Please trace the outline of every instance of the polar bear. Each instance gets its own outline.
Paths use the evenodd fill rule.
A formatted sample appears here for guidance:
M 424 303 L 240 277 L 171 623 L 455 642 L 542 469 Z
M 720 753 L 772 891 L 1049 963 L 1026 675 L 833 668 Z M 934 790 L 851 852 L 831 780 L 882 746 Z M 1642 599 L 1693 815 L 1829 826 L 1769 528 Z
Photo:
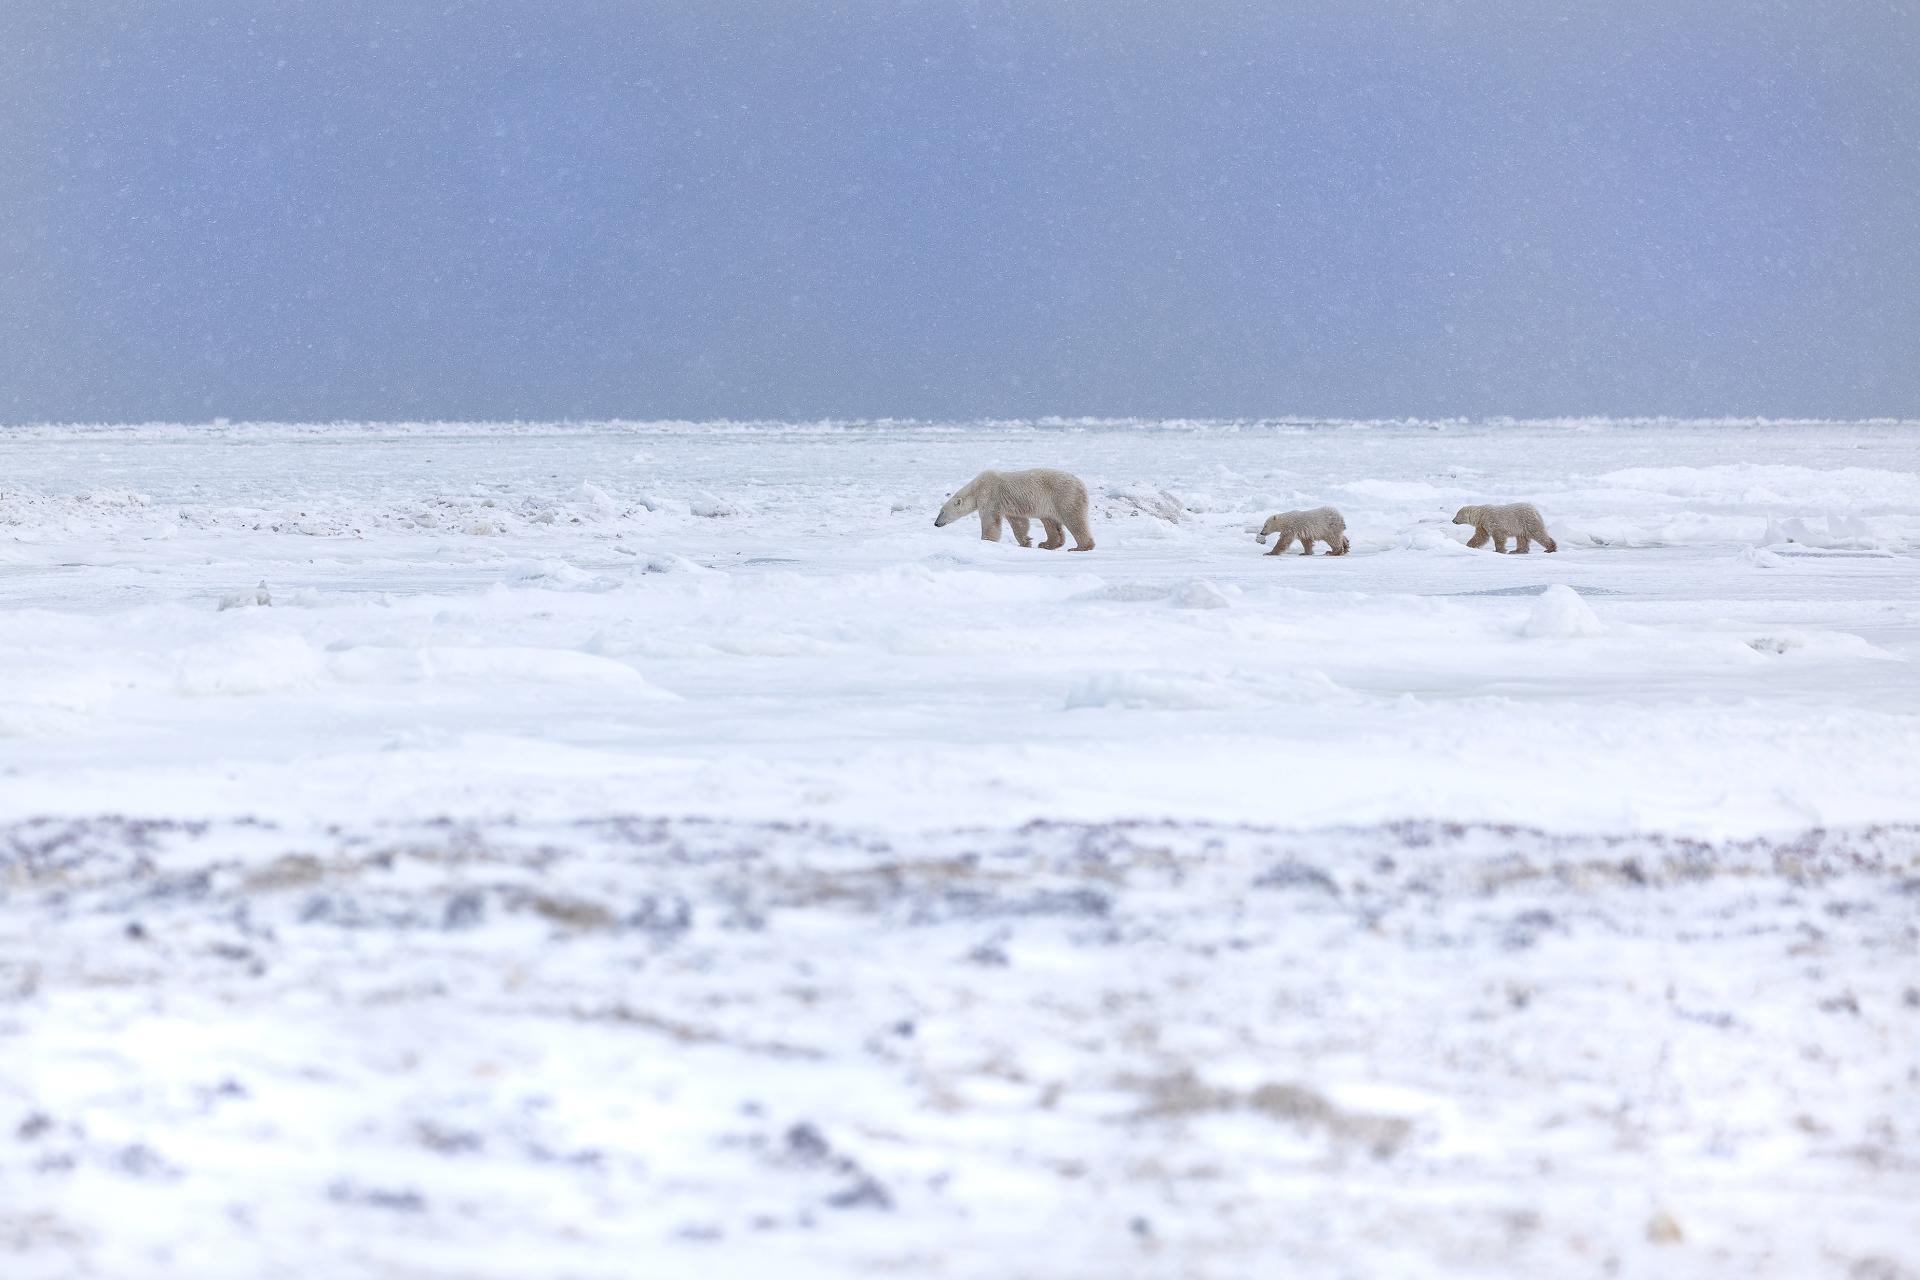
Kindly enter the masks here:
M 1510 536 L 1516 539 L 1515 554 L 1524 554 L 1530 551 L 1530 540 L 1540 541 L 1547 553 L 1557 552 L 1557 544 L 1547 532 L 1542 518 L 1535 507 L 1527 503 L 1514 503 L 1502 505 L 1472 505 L 1461 507 L 1451 523 L 1474 525 L 1475 533 L 1467 543 L 1468 547 L 1479 547 L 1491 540 L 1494 551 L 1505 553 L 1505 540 Z
M 1325 541 L 1329 547 L 1328 555 L 1345 555 L 1350 547 L 1343 516 L 1329 505 L 1311 510 L 1288 512 L 1270 516 L 1264 524 L 1257 540 L 1263 543 L 1267 535 L 1278 533 L 1279 537 L 1269 555 L 1279 555 L 1286 551 L 1297 538 L 1300 543 L 1303 555 L 1311 555 L 1314 540 Z
M 1084 483 L 1065 471 L 1042 468 L 1015 472 L 983 471 L 949 497 L 934 520 L 939 528 L 967 514 L 978 511 L 983 540 L 998 541 L 1003 518 L 1011 525 L 1017 543 L 1029 547 L 1029 520 L 1038 518 L 1048 534 L 1040 549 L 1057 549 L 1065 543 L 1063 531 L 1071 532 L 1076 543 L 1071 551 L 1088 551 L 1095 547 L 1087 524 L 1088 496 Z

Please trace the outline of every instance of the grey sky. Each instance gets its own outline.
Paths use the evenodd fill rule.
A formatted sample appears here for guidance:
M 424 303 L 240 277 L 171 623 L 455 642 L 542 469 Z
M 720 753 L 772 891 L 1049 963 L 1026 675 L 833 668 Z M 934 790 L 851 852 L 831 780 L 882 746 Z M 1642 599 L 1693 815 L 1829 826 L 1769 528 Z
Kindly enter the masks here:
M 409 3 L 405 0 L 125 3 L 0 2 L 0 419 L 1135 414 L 1149 415 L 1594 413 L 1920 415 L 1920 4 L 1409 4 L 873 3 Z

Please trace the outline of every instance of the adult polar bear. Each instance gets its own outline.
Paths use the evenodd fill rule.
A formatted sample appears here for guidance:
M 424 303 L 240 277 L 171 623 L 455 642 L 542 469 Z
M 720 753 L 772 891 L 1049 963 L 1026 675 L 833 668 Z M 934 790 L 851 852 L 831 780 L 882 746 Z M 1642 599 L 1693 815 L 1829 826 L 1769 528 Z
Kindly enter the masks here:
M 956 492 L 944 504 L 934 522 L 938 528 L 977 510 L 983 540 L 998 541 L 1003 518 L 1010 524 L 1018 544 L 1029 547 L 1029 520 L 1040 519 L 1048 534 L 1040 549 L 1057 549 L 1064 544 L 1063 529 L 1072 533 L 1076 544 L 1070 551 L 1088 551 L 1095 547 L 1087 524 L 1088 498 L 1086 487 L 1077 477 L 1057 469 L 1041 468 L 1014 472 L 983 471 Z

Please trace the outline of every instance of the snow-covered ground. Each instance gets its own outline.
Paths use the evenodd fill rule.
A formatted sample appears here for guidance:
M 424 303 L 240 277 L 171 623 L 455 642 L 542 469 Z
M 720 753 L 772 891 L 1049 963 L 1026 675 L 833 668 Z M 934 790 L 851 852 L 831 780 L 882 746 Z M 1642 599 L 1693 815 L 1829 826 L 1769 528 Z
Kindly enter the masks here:
M 1920 423 L 1546 423 L 657 424 L 0 428 L 0 1276 L 304 1276 L 1568 1274 L 1904 1275 L 1920 1270 Z M 983 467 L 1066 466 L 1094 493 L 1094 553 L 1045 553 L 930 524 L 943 495 Z M 1458 505 L 1512 499 L 1540 505 L 1562 551 L 1505 557 L 1465 548 Z M 1352 555 L 1264 558 L 1253 537 L 1266 514 L 1325 502 L 1346 513 Z

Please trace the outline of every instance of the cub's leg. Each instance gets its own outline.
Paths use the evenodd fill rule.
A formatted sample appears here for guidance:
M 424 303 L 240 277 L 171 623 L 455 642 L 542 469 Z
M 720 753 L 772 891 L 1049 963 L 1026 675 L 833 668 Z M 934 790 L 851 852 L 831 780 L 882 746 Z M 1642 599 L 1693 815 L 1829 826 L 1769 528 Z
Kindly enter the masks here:
M 1471 548 L 1477 548 L 1486 544 L 1491 536 L 1484 525 L 1476 525 L 1474 534 L 1466 544 Z
M 983 510 L 980 514 L 981 536 L 982 540 L 997 542 L 1000 538 L 1002 519 L 997 513 L 990 515 Z
M 1530 550 L 1530 542 L 1528 536 L 1524 533 L 1515 534 L 1515 546 L 1513 550 L 1513 554 L 1528 554 Z
M 1030 527 L 1029 518 L 1022 516 L 1012 516 L 1007 518 L 1016 542 L 1023 547 L 1032 547 L 1029 533 Z
M 1063 528 L 1060 521 L 1043 517 L 1042 521 L 1046 534 L 1046 538 L 1040 545 L 1040 549 L 1056 549 L 1064 545 L 1065 537 Z

